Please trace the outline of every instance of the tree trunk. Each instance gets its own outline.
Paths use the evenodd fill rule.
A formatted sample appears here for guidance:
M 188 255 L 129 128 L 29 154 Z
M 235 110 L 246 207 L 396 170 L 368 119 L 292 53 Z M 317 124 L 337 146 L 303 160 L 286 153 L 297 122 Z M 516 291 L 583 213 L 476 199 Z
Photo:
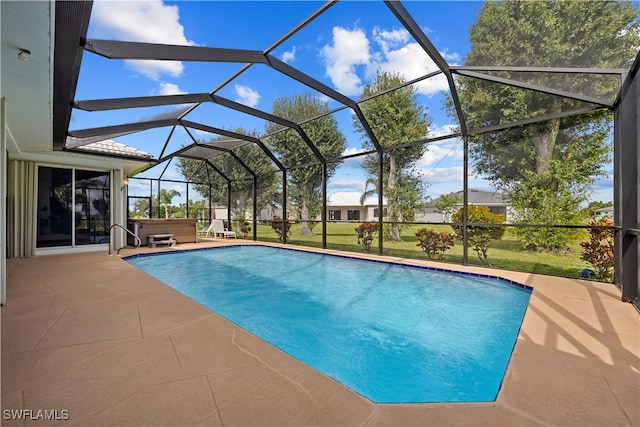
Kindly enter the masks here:
M 302 222 L 301 227 L 301 235 L 311 235 L 312 231 L 307 222 L 303 222 L 309 219 L 309 210 L 307 202 L 307 197 L 304 197 L 302 200 L 301 212 L 300 213 Z M 311 189 L 312 190 L 310 185 L 305 184 L 303 187 L 304 194 L 310 194 Z
M 534 131 L 533 142 L 536 156 L 535 161 L 535 172 L 539 175 L 546 175 L 550 174 L 549 165 L 552 159 L 556 140 L 559 133 L 560 121 L 557 119 L 549 122 L 549 124 L 543 132 L 541 133 Z
M 399 221 L 397 185 L 397 165 L 395 157 L 393 153 L 389 153 L 390 164 L 388 182 L 388 192 L 387 196 L 389 217 L 390 221 Z M 394 241 L 400 241 L 400 233 L 398 224 L 390 224 L 389 229 L 389 240 Z
M 237 192 L 237 196 L 238 195 L 235 209 L 232 209 L 232 214 L 234 214 L 235 218 L 243 220 L 246 219 L 247 202 L 249 198 L 248 191 L 241 191 Z M 231 224 L 231 220 L 229 223 Z

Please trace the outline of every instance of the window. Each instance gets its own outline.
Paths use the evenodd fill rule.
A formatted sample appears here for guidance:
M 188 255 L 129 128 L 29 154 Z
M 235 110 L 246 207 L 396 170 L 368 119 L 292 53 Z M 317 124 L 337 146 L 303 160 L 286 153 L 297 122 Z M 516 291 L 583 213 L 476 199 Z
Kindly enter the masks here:
M 78 170 L 40 166 L 38 173 L 38 199 L 37 248 L 47 247 L 70 246 L 109 243 L 110 211 L 110 171 L 94 171 Z
M 347 211 L 348 215 L 348 220 L 360 220 L 360 210 L 349 210 Z
M 490 206 L 489 208 L 491 213 L 496 214 L 502 215 L 506 217 L 506 207 L 504 206 Z
M 329 210 L 328 220 L 341 220 L 341 211 L 339 210 Z
M 373 218 L 378 218 L 379 216 L 379 208 L 374 208 Z M 387 214 L 387 208 L 383 208 L 383 215 L 386 216 Z

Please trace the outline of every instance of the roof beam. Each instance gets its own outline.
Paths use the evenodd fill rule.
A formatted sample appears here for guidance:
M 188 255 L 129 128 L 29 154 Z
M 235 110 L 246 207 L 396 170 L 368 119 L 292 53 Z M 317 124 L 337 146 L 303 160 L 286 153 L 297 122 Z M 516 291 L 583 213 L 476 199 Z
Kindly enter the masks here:
M 246 141 L 256 143 L 263 151 L 274 163 L 282 171 L 285 169 L 281 162 L 275 156 L 264 144 L 260 139 L 250 136 L 222 129 L 204 125 L 189 121 L 181 120 L 181 124 L 186 127 L 189 127 L 200 130 Z
M 466 66 L 450 66 L 451 70 L 485 71 L 527 72 L 536 72 L 553 73 L 584 74 L 602 74 L 619 75 L 627 72 L 627 70 L 621 69 L 597 68 L 569 67 L 533 67 L 511 66 Z
M 295 128 L 297 125 L 296 123 L 262 111 L 219 96 L 212 94 L 210 97 L 214 103 L 243 113 L 269 121 L 291 128 Z
M 187 158 L 204 160 L 205 158 L 189 155 L 184 153 L 196 147 L 218 152 L 219 153 L 228 152 L 229 150 L 224 149 L 205 145 L 195 142 L 190 144 L 175 151 L 159 159 L 158 162 L 161 163 L 171 159 L 175 157 L 183 157 Z
M 491 82 L 503 84 L 552 95 L 591 103 L 608 107 L 613 107 L 613 102 L 594 97 L 582 95 L 571 92 L 528 83 L 521 82 L 516 80 L 479 73 L 473 71 L 457 70 L 456 73 L 461 75 Z
M 177 126 L 178 125 L 174 125 L 171 129 L 168 136 L 167 137 L 159 155 L 158 158 L 162 158 L 164 155 L 166 149 L 174 133 Z
M 354 107 L 355 103 L 353 100 L 340 93 L 328 86 L 318 81 L 304 73 L 280 60 L 270 55 L 265 55 L 266 62 L 270 67 L 303 84 L 323 94 L 336 101 L 348 106 Z
M 119 109 L 136 108 L 159 106 L 181 104 L 187 104 L 208 101 L 208 93 L 199 93 L 197 94 L 187 94 L 160 96 L 135 97 L 76 101 L 72 104 L 74 108 L 92 112 L 97 111 L 102 111 Z
M 98 136 L 106 136 L 114 134 L 126 134 L 149 129 L 175 125 L 178 122 L 174 119 L 164 119 L 166 120 L 148 121 L 124 124 L 111 126 L 92 128 L 70 131 L 68 132 L 68 136 L 80 138 L 84 138 Z
M 545 122 L 551 120 L 584 114 L 604 108 L 600 106 L 591 106 L 557 113 L 553 113 L 542 116 L 524 119 L 519 121 L 500 124 L 471 130 L 467 133 L 470 135 L 475 135 L 520 127 L 532 124 Z
M 85 50 L 110 59 L 153 60 L 208 62 L 255 63 L 265 63 L 266 60 L 261 51 L 191 46 L 146 43 L 93 39 L 86 39 L 84 45 Z
M 384 0 L 387 7 L 393 12 L 396 17 L 404 26 L 433 61 L 437 67 L 441 69 L 445 75 L 447 79 L 456 113 L 462 133 L 466 135 L 467 128 L 461 104 L 458 96 L 457 91 L 451 72 L 449 65 L 429 39 L 414 19 L 399 1 Z
M 426 36 L 420 27 L 409 13 L 400 2 L 396 0 L 394 1 L 384 0 L 387 6 L 404 26 L 423 49 L 431 58 L 434 62 L 443 72 L 447 73 L 449 69 L 449 65 L 440 54 L 439 52 Z
M 250 136 L 235 132 L 219 128 L 198 123 L 185 120 L 181 120 L 180 122 L 183 126 L 215 134 L 226 136 L 237 139 L 248 141 L 253 141 L 256 139 Z

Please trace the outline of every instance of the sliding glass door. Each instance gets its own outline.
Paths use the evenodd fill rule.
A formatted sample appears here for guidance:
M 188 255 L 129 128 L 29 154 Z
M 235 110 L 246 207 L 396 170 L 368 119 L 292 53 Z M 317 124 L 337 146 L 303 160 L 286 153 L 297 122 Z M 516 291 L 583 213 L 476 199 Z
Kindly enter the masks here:
M 110 216 L 109 212 L 110 202 L 110 187 L 109 172 L 99 171 L 95 171 L 75 170 L 75 244 L 80 245 L 108 243 L 109 239 Z
M 110 173 L 106 171 L 91 171 L 40 166 L 38 173 L 38 197 L 37 248 L 74 246 L 109 243 L 110 212 Z

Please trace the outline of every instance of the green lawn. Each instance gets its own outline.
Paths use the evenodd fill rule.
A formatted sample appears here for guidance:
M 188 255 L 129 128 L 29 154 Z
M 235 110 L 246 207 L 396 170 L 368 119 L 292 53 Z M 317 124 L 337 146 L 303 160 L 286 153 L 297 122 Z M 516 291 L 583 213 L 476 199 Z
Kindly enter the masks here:
M 580 249 L 579 241 L 574 242 L 566 253 L 541 253 L 523 250 L 520 242 L 508 230 L 504 238 L 500 241 L 492 242 L 488 252 L 488 257 L 492 267 L 509 270 L 551 275 L 565 277 L 578 277 L 581 270 L 585 268 L 590 268 L 589 264 L 580 259 Z M 421 225 L 411 225 L 402 230 L 401 242 L 384 241 L 383 246 L 385 255 L 416 259 L 428 259 L 422 250 L 416 246 L 415 232 L 421 227 L 430 227 L 440 231 L 452 232 L 451 227 L 446 225 L 425 226 Z M 362 252 L 362 247 L 357 244 L 357 238 L 354 229 L 358 224 L 336 223 L 327 223 L 327 248 L 356 252 Z M 322 242 L 321 229 L 321 224 L 317 224 L 312 235 L 304 236 L 300 233 L 301 225 L 293 223 L 288 244 L 316 247 L 321 247 Z M 463 253 L 462 243 L 457 240 L 455 246 L 445 253 L 445 258 L 442 262 L 462 263 Z M 276 234 L 269 225 L 258 225 L 257 232 L 258 240 L 265 241 L 278 241 Z M 483 265 L 473 250 L 469 250 L 469 264 L 476 265 Z M 377 239 L 371 253 L 377 253 Z

